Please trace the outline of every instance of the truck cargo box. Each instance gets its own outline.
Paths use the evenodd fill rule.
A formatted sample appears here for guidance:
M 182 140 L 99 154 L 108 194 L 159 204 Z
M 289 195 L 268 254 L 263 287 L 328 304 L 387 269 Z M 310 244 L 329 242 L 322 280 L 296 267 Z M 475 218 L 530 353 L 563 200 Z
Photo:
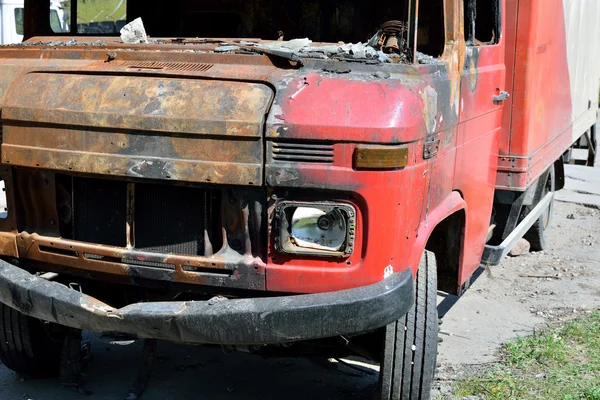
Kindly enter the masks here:
M 505 22 L 507 86 L 512 98 L 505 104 L 496 187 L 500 189 L 525 190 L 580 137 L 597 121 L 600 63 L 600 48 L 598 40 L 600 36 L 600 2 L 593 0 L 507 0 Z

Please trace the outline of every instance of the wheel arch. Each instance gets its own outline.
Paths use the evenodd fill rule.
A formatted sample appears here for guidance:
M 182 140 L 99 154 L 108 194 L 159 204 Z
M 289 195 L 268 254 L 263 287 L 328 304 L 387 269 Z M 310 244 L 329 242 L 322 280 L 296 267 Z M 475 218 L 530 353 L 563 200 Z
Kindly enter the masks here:
M 410 267 L 417 266 L 421 256 L 425 250 L 431 251 L 435 254 L 437 262 L 438 289 L 453 294 L 458 294 L 460 285 L 459 274 L 465 240 L 467 205 L 459 191 L 454 191 L 434 209 L 430 211 L 418 231 L 409 262 Z
M 451 214 L 437 224 L 433 230 L 426 244 L 425 249 L 434 253 L 437 263 L 438 289 L 444 292 L 458 295 L 460 266 L 464 244 L 466 221 L 466 214 L 465 209 L 460 209 Z

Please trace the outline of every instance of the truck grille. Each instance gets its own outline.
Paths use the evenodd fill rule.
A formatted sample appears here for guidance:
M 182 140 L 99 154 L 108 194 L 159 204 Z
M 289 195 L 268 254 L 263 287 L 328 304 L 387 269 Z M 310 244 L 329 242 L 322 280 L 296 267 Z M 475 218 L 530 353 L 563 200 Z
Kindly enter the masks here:
M 144 285 L 152 281 L 163 281 L 207 287 L 226 287 L 232 289 L 265 290 L 265 268 L 268 248 L 267 209 L 267 191 L 261 187 L 187 184 L 161 184 L 146 180 L 128 181 L 106 178 L 77 176 L 40 169 L 12 168 L 15 205 L 16 229 L 20 234 L 19 245 L 23 252 L 20 256 L 44 269 L 53 265 L 68 269 L 118 276 L 135 285 Z
M 265 230 L 262 225 L 264 209 L 261 199 L 265 198 L 260 189 L 252 188 L 242 190 L 205 188 L 126 182 L 65 176 L 61 175 L 56 178 L 57 207 L 61 237 L 85 242 L 129 248 L 142 252 L 197 256 L 209 256 L 221 251 L 225 245 L 240 254 L 261 255 Z

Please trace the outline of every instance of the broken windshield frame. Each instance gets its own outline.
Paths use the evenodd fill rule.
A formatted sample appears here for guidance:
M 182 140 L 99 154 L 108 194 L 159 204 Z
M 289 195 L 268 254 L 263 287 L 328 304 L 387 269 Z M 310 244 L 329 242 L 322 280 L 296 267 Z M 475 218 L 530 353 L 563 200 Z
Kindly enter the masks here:
M 361 16 L 356 13 L 371 2 L 352 2 L 356 19 L 361 25 L 357 30 L 364 39 L 353 42 L 351 34 L 346 42 L 338 42 L 337 38 L 344 37 L 334 33 L 343 26 L 321 24 L 319 29 L 328 29 L 314 35 L 299 35 L 311 31 L 305 26 L 313 22 L 294 21 L 296 28 L 287 30 L 290 37 L 307 37 L 313 39 L 305 48 L 291 49 L 285 47 L 294 41 L 283 40 L 284 31 L 278 31 L 272 35 L 252 35 L 252 30 L 246 35 L 231 36 L 237 38 L 263 38 L 260 43 L 240 50 L 242 52 L 253 52 L 267 54 L 295 61 L 310 58 L 326 59 L 331 58 L 348 61 L 368 61 L 375 62 L 412 63 L 415 59 L 416 33 L 416 13 L 418 0 L 392 1 L 381 3 L 387 6 L 394 4 L 401 4 L 398 9 L 402 12 L 391 13 L 379 10 L 374 11 L 377 16 Z M 127 0 L 127 20 L 144 12 L 150 22 L 149 34 L 153 37 L 190 37 L 189 42 L 195 41 L 193 37 L 219 37 L 214 42 L 245 46 L 242 39 L 226 39 L 226 36 L 207 35 L 199 36 L 188 36 L 174 35 L 168 26 L 163 28 L 163 22 L 169 24 L 169 16 L 175 15 L 173 11 L 162 19 L 152 15 L 160 13 L 150 7 L 145 7 L 146 2 L 139 0 Z M 26 39 L 35 36 L 56 36 L 47 25 L 48 14 L 40 11 L 45 2 L 49 10 L 50 0 L 25 0 L 26 8 Z M 71 1 L 71 20 L 77 20 L 77 1 Z M 174 0 L 174 3 L 199 4 L 203 7 L 209 7 L 209 3 L 192 2 L 191 0 Z M 78 32 L 76 24 L 70 24 L 70 35 L 87 36 Z M 402 18 L 398 20 L 388 21 L 382 18 L 394 15 Z M 287 16 L 281 17 L 284 25 L 290 23 Z M 372 24 L 377 20 L 382 21 L 377 25 L 372 25 L 367 29 L 365 24 Z M 270 7 L 283 7 L 273 2 Z M 333 0 L 334 9 L 339 3 Z M 262 27 L 255 27 L 251 29 L 266 29 Z M 93 36 L 115 36 L 94 34 Z M 267 16 L 262 18 L 276 18 Z M 274 30 L 280 25 L 275 25 Z

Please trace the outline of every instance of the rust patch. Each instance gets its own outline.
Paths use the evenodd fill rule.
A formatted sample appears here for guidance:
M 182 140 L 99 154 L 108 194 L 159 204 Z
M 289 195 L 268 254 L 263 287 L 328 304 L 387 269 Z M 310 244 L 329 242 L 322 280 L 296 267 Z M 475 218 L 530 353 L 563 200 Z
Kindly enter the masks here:
M 2 161 L 7 164 L 28 167 L 139 178 L 250 185 L 259 186 L 262 182 L 262 159 L 263 151 L 261 139 L 213 138 L 199 139 L 189 136 L 137 134 L 129 134 L 99 130 L 94 131 L 78 130 L 61 127 L 34 125 L 14 125 L 9 120 L 4 125 L 5 137 L 3 148 Z
M 438 101 L 438 94 L 436 90 L 431 86 L 427 86 L 420 92 L 423 104 L 423 115 L 425 123 L 426 123 L 427 131 L 430 134 L 436 132 L 437 123 L 437 119 L 438 109 L 437 105 Z
M 445 21 L 446 43 L 445 49 L 442 60 L 446 65 L 450 86 L 450 104 L 452 104 L 455 115 L 458 116 L 461 93 L 461 80 L 466 58 L 466 49 L 464 35 L 464 26 L 461 18 L 463 5 L 463 1 L 444 1 L 445 13 Z
M 25 233 L 21 233 L 17 237 L 19 256 L 34 261 L 91 272 L 127 277 L 132 284 L 138 279 L 147 279 L 198 285 L 219 286 L 259 290 L 264 290 L 264 271 L 266 264 L 259 258 L 227 250 L 207 257 L 152 253 L 111 246 L 93 244 Z M 172 265 L 172 270 L 166 267 Z
M 262 181 L 263 146 L 262 141 L 264 119 L 272 100 L 273 93 L 266 85 L 249 83 L 170 79 L 134 76 L 99 76 L 53 73 L 31 73 L 16 79 L 8 93 L 2 116 L 5 130 L 3 162 L 12 165 L 142 178 L 250 185 L 260 185 Z M 35 91 L 25 89 L 32 86 L 37 87 Z
M 98 128 L 110 127 L 120 130 L 138 130 L 154 132 L 172 132 L 182 134 L 246 137 L 261 137 L 263 120 L 274 93 L 265 85 L 248 83 L 221 82 L 201 80 L 162 79 L 150 77 L 98 76 L 52 73 L 30 73 L 15 80 L 9 89 L 3 111 L 3 119 L 28 123 L 41 123 Z M 35 91 L 26 89 L 36 87 Z
M 14 257 L 18 257 L 19 255 L 17 244 L 16 234 L 7 232 L 0 232 L 0 254 L 4 256 Z

